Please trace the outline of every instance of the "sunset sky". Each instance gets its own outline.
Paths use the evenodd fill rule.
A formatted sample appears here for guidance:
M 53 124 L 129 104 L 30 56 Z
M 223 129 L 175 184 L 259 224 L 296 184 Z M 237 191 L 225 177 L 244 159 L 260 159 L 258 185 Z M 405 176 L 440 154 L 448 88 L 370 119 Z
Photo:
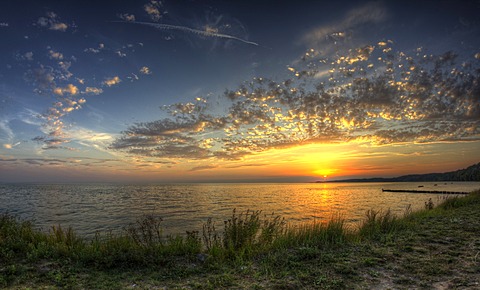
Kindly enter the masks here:
M 443 172 L 464 168 L 480 161 L 480 1 L 166 1 L 41 1 L 5 0 L 0 5 L 0 182 L 217 182 L 274 181 L 299 182 L 360 177 L 388 177 L 414 173 Z

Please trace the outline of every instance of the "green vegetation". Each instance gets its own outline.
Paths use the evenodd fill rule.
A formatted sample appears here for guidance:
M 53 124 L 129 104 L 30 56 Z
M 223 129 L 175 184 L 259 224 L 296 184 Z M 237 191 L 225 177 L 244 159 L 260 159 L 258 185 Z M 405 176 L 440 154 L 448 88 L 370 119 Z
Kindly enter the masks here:
M 96 289 L 129 288 L 179 288 L 186 287 L 202 289 L 233 288 L 332 289 L 355 288 L 369 288 L 379 285 L 393 288 L 454 287 L 478 287 L 480 282 L 480 240 L 477 233 L 480 228 L 480 190 L 463 197 L 448 198 L 435 207 L 431 200 L 425 204 L 425 210 L 413 213 L 408 208 L 404 217 L 396 217 L 390 212 L 367 211 L 365 221 L 356 229 L 348 227 L 340 216 L 325 223 L 317 222 L 294 227 L 289 225 L 280 216 L 263 214 L 259 211 L 236 212 L 218 228 L 211 219 L 205 223 L 201 232 L 193 231 L 180 236 L 162 236 L 162 218 L 146 215 L 136 223 L 126 227 L 122 235 L 98 234 L 91 241 L 78 237 L 73 230 L 55 226 L 47 233 L 36 231 L 31 221 L 22 221 L 9 215 L 0 215 L 0 288 L 92 288 Z

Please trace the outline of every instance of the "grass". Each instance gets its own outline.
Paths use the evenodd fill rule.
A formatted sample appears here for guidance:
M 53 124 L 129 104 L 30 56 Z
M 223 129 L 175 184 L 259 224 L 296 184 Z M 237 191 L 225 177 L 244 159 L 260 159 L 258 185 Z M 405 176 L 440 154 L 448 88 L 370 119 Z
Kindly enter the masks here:
M 448 198 L 436 207 L 430 199 L 424 210 L 412 213 L 409 208 L 403 217 L 394 216 L 391 212 L 368 211 L 362 224 L 357 228 L 349 228 L 340 216 L 325 223 L 317 222 L 296 226 L 288 225 L 282 217 L 257 211 L 236 212 L 219 227 L 209 219 L 200 231 L 192 231 L 176 236 L 164 236 L 162 232 L 162 219 L 155 216 L 145 216 L 124 229 L 122 234 L 97 234 L 91 241 L 78 237 L 72 229 L 54 225 L 47 233 L 35 230 L 33 224 L 5 214 L 0 217 L 0 288 L 90 288 L 103 289 L 136 287 L 145 288 L 165 287 L 170 288 L 187 287 L 205 289 L 230 288 L 338 289 L 349 288 L 369 288 L 375 285 L 386 285 L 391 288 L 468 287 L 480 282 L 480 239 L 477 232 L 480 227 L 480 192 L 475 192 L 465 197 Z

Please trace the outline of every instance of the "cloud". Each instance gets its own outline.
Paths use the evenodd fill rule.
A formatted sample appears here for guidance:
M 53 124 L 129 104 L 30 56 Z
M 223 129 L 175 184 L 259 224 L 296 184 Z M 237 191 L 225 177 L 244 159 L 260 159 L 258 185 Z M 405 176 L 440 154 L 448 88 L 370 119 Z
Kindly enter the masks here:
M 66 170 L 70 170 L 76 168 L 83 168 L 82 170 L 86 168 L 103 166 L 109 168 L 115 163 L 118 164 L 123 164 L 117 160 L 113 159 L 90 158 L 88 157 L 79 157 L 61 158 L 63 159 L 55 158 L 9 158 L 0 156 L 0 166 L 6 167 L 12 165 L 22 165 L 27 166 L 23 168 L 34 167 L 42 167 L 40 168 L 57 167 L 62 166 Z
M 257 164 L 243 164 L 230 166 L 226 166 L 226 168 L 232 169 L 236 168 L 251 167 L 261 167 L 269 165 L 265 163 L 259 163 Z
M 61 31 L 63 32 L 67 30 L 68 26 L 67 24 L 63 23 L 52 23 L 50 27 L 50 30 L 54 30 Z
M 103 89 L 94 87 L 86 87 L 85 89 L 85 93 L 88 94 L 95 95 L 99 95 L 103 93 Z
M 151 68 L 149 68 L 145 66 L 143 67 L 139 70 L 140 73 L 146 75 L 150 75 L 152 73 L 150 69 Z
M 27 72 L 25 76 L 26 80 L 33 83 L 36 87 L 35 91 L 40 94 L 44 94 L 49 92 L 56 86 L 54 72 L 52 68 L 41 65 L 39 68 L 32 69 Z
M 32 61 L 33 59 L 33 52 L 29 51 L 31 52 L 26 52 L 23 56 L 23 58 L 29 61 Z
M 386 20 L 388 15 L 387 11 L 382 2 L 369 2 L 349 11 L 342 20 L 315 28 L 306 33 L 302 38 L 302 42 L 313 48 L 321 48 L 325 51 L 332 49 L 332 44 L 343 43 L 352 37 L 352 33 L 357 29 L 361 28 L 366 25 L 380 23 Z
M 202 159 L 213 156 L 213 152 L 209 148 L 205 148 L 202 141 L 188 136 L 190 132 L 201 132 L 207 130 L 207 128 L 222 126 L 220 120 L 211 119 L 206 115 L 201 120 L 182 122 L 178 122 L 168 119 L 145 123 L 139 123 L 132 126 L 124 132 L 124 136 L 115 140 L 109 147 L 118 150 L 125 150 L 130 153 L 146 156 L 159 157 Z
M 100 50 L 92 48 L 87 48 L 83 51 L 86 52 L 95 53 L 99 53 L 100 51 Z
M 59 21 L 59 18 L 57 14 L 53 12 L 47 12 L 45 17 L 41 17 L 37 20 L 37 24 L 41 27 L 44 27 L 49 29 L 52 30 L 65 32 L 68 28 L 68 25 L 64 23 Z
M 72 84 L 68 84 L 67 86 L 63 87 L 57 87 L 53 89 L 53 93 L 56 95 L 61 96 L 68 94 L 72 96 L 77 95 L 79 92 L 79 88 Z
M 150 17 L 153 21 L 159 21 L 162 17 L 165 12 L 163 12 L 163 13 L 159 10 L 163 8 L 162 1 L 150 0 L 150 2 L 144 5 L 144 10 Z M 126 20 L 129 21 L 133 21 L 131 20 Z
M 6 149 L 12 149 L 17 146 L 21 144 L 21 142 L 17 142 L 13 144 L 11 143 L 7 143 L 3 144 L 3 147 Z
M 168 30 L 179 31 L 192 34 L 199 36 L 212 37 L 216 38 L 220 38 L 239 41 L 248 44 L 258 46 L 259 44 L 255 42 L 249 41 L 229 34 L 219 33 L 217 29 L 212 29 L 214 28 L 207 27 L 203 30 L 196 29 L 185 26 L 165 24 L 158 23 L 142 22 L 125 22 L 128 23 L 150 26 L 160 30 Z M 121 22 L 120 20 L 116 22 Z
M 57 73 L 57 78 L 61 80 L 66 80 L 70 79 L 73 75 L 69 70 L 71 66 L 71 62 L 61 61 L 57 64 L 60 69 Z
M 219 166 L 211 165 L 208 165 L 204 166 L 199 166 L 191 168 L 189 171 L 193 172 L 198 171 L 208 170 L 217 168 Z
M 7 158 L 0 157 L 0 162 L 16 162 L 19 160 L 15 158 L 11 158 L 5 159 Z
M 135 16 L 133 14 L 129 14 L 125 13 L 123 14 L 119 14 L 116 16 L 125 21 L 127 21 L 131 22 L 135 21 Z
M 209 159 L 238 159 L 272 149 L 288 148 L 301 145 L 316 143 L 356 142 L 374 146 L 411 142 L 424 143 L 480 140 L 480 85 L 479 64 L 473 57 L 465 59 L 452 52 L 436 55 L 429 55 L 396 51 L 393 42 L 382 41 L 378 43 L 348 49 L 344 54 L 338 54 L 330 58 L 321 57 L 312 49 L 289 70 L 291 74 L 289 78 L 279 81 L 262 78 L 256 78 L 218 96 L 226 106 L 223 112 L 207 99 L 198 98 L 191 102 L 172 104 L 163 108 L 171 117 L 149 122 L 133 124 L 112 143 L 110 148 L 135 155 L 162 158 Z M 352 12 L 346 18 L 345 23 L 363 22 L 367 19 L 381 19 L 379 12 L 371 16 L 359 16 Z
M 6 118 L 1 120 L 0 121 L 0 136 L 4 136 L 6 140 L 12 140 L 15 136 L 15 135 L 9 124 L 10 122 L 11 121 Z
M 102 83 L 105 85 L 109 87 L 116 85 L 121 82 L 121 79 L 117 76 L 115 76 L 110 78 L 104 79 L 106 80 Z
M 95 54 L 100 53 L 101 49 L 102 48 L 87 48 L 83 50 L 85 51 L 83 52 L 89 53 L 93 53 Z
M 64 60 L 62 59 L 64 58 L 62 53 L 53 51 L 54 50 L 49 50 L 49 55 L 50 59 L 60 60 Z

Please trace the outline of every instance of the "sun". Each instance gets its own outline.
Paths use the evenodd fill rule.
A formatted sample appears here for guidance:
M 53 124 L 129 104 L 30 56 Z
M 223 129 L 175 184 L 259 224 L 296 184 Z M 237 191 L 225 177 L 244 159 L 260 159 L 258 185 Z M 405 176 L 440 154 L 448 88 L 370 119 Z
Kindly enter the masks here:
M 315 175 L 320 176 L 324 178 L 326 178 L 335 172 L 337 170 L 335 170 L 331 168 L 323 168 L 313 171 L 313 172 Z

